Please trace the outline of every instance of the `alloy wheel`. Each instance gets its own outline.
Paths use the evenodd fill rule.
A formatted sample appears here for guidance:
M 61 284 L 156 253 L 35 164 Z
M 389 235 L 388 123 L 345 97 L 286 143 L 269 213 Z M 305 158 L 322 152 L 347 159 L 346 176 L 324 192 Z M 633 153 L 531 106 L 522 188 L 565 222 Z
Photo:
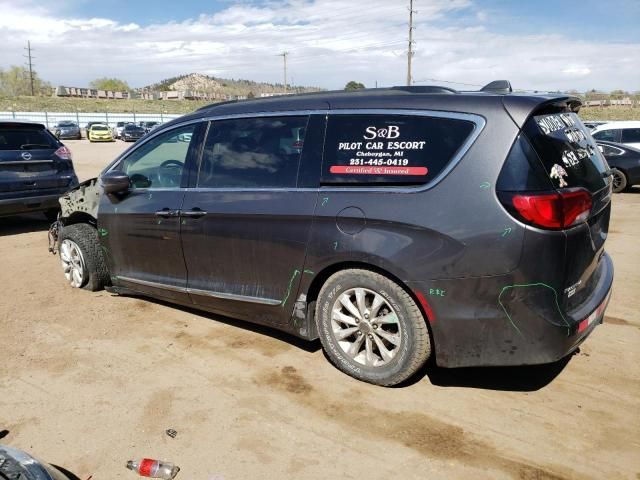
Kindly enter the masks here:
M 379 367 L 387 365 L 400 350 L 402 328 L 399 322 L 397 314 L 393 308 L 382 295 L 369 289 L 361 288 L 353 288 L 341 293 L 333 305 L 331 320 L 333 335 L 344 352 L 357 363 L 371 367 Z
M 71 240 L 66 239 L 62 241 L 60 248 L 60 257 L 65 277 L 74 288 L 81 288 L 84 282 L 85 262 L 81 251 L 78 245 Z

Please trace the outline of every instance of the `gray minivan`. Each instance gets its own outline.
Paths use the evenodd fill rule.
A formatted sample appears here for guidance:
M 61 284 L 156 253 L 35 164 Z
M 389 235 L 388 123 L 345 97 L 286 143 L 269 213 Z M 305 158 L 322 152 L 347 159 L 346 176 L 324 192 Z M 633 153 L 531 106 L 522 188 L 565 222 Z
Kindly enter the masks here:
M 277 328 L 309 340 L 319 338 L 329 358 L 338 368 L 359 379 L 381 385 L 394 385 L 409 379 L 431 356 L 443 367 L 537 364 L 556 361 L 573 351 L 602 320 L 611 290 L 614 267 L 604 248 L 609 223 L 611 192 L 610 172 L 598 148 L 576 114 L 581 101 L 566 95 L 512 94 L 509 82 L 494 82 L 478 92 L 460 92 L 440 87 L 408 87 L 299 95 L 211 105 L 160 127 L 118 157 L 102 174 L 61 199 L 62 217 L 52 228 L 55 250 L 59 250 L 65 276 L 72 286 L 153 297 Z

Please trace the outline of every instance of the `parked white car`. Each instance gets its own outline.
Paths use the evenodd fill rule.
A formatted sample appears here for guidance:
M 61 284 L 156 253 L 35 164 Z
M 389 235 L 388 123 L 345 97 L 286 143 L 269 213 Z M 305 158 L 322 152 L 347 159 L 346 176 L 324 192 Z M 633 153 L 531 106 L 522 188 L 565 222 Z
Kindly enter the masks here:
M 607 141 L 624 144 L 631 147 L 640 148 L 640 121 L 620 121 L 616 122 L 612 122 L 601 125 L 590 132 L 594 139 Z

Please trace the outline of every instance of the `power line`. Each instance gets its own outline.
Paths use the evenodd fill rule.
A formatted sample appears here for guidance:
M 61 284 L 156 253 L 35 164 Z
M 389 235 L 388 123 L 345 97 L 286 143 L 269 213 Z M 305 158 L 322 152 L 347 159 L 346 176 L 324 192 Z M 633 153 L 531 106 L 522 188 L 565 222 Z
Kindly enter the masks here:
M 34 84 L 33 67 L 32 59 L 34 58 L 31 53 L 32 51 L 30 44 L 29 40 L 25 49 L 28 52 L 27 55 L 23 55 L 24 57 L 28 59 L 28 65 L 30 81 L 31 95 L 31 96 L 35 96 Z
M 413 17 L 414 13 L 418 13 L 413 9 L 413 4 L 414 0 L 410 0 L 409 9 L 409 24 L 408 41 L 407 64 L 407 86 L 412 86 L 412 58 L 414 54 L 413 47 L 414 42 L 413 39 L 413 32 L 414 28 L 413 23 Z

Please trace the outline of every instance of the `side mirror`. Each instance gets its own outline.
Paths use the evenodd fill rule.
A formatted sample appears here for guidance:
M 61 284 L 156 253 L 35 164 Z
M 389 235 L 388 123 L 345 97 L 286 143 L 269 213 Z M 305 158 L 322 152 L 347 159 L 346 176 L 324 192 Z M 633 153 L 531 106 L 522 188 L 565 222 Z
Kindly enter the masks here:
M 103 188 L 105 193 L 121 193 L 129 190 L 130 186 L 130 178 L 124 173 L 120 171 L 115 170 L 107 172 L 100 177 L 100 182 Z

